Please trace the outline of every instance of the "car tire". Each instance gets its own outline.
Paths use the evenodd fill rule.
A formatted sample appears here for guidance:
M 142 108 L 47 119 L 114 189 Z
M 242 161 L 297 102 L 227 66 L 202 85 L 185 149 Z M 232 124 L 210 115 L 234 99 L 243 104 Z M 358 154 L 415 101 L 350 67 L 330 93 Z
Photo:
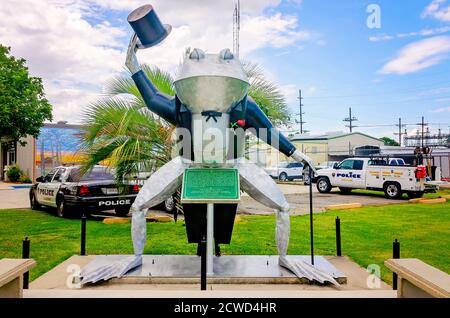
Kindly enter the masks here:
M 287 181 L 288 179 L 287 174 L 284 172 L 282 172 L 279 176 L 279 180 L 282 181 Z
M 385 182 L 384 189 L 385 197 L 389 199 L 397 199 L 401 198 L 402 194 L 401 187 L 399 183 L 395 182 L 387 182 L 386 184 Z
M 332 187 L 330 182 L 328 178 L 322 177 L 317 180 L 317 186 L 316 184 L 317 190 L 321 193 L 328 193 L 331 191 Z
M 164 201 L 164 207 L 165 211 L 172 214 L 176 207 L 175 200 L 173 196 L 170 197 Z
M 350 194 L 352 192 L 352 188 L 339 187 L 340 193 L 346 195 L 346 194 Z
M 115 208 L 115 212 L 118 216 L 122 217 L 126 217 L 129 214 L 130 208 L 131 207 L 117 207 Z
M 32 191 L 30 195 L 30 206 L 32 210 L 38 210 L 42 207 L 41 206 L 37 200 L 34 191 Z
M 69 207 L 63 197 L 60 197 L 56 199 L 56 215 L 61 218 L 69 218 L 74 216 L 74 213 L 73 208 Z
M 63 218 L 67 218 L 72 214 L 70 209 L 65 202 L 64 198 L 60 198 L 58 199 L 57 200 L 57 205 L 56 212 L 57 216 Z
M 419 191 L 417 192 L 408 192 L 407 194 L 409 199 L 423 198 L 421 197 L 423 197 L 424 193 L 423 191 Z

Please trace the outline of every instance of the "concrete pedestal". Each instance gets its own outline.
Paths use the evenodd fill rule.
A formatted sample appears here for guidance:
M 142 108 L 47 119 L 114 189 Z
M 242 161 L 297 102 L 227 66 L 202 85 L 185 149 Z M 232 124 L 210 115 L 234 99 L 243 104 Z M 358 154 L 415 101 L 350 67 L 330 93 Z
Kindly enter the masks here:
M 238 255 L 234 256 L 222 256 L 218 257 L 214 256 L 214 274 L 208 276 L 208 284 L 288 284 L 311 283 L 305 278 L 298 278 L 288 270 L 278 265 L 278 256 L 261 255 L 255 256 Z M 200 257 L 193 255 L 145 255 L 141 266 L 129 272 L 123 277 L 119 279 L 113 279 L 110 281 L 114 283 L 133 284 L 146 283 L 169 284 L 187 284 L 191 283 L 195 284 L 199 283 L 200 277 Z M 347 277 L 327 260 L 321 256 L 315 256 L 315 266 L 330 274 L 341 284 L 347 283 Z M 86 265 L 86 268 L 92 266 L 96 267 L 103 264 L 107 264 L 126 256 L 122 255 L 97 255 L 91 262 Z M 300 260 L 309 263 L 311 256 L 287 256 L 291 261 Z

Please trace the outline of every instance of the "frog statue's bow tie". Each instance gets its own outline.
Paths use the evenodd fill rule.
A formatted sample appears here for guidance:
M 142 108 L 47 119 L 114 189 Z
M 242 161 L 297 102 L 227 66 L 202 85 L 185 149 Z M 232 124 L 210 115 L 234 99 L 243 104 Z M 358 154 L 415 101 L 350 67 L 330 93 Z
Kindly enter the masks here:
M 207 117 L 206 120 L 207 123 L 211 117 L 216 123 L 217 121 L 216 117 L 221 117 L 222 115 L 222 113 L 221 112 L 213 111 L 204 111 L 200 114 L 203 116 Z

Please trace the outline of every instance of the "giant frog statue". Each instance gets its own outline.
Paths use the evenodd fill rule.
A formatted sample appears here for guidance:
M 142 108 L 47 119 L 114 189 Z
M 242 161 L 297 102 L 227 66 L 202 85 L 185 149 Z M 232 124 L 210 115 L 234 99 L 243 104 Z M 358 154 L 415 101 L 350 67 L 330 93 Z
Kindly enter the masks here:
M 183 146 L 179 154 L 150 176 L 143 186 L 131 208 L 132 218 L 132 238 L 135 255 L 81 274 L 83 283 L 92 282 L 122 276 L 132 269 L 142 264 L 142 256 L 146 239 L 146 214 L 148 209 L 164 201 L 180 188 L 184 169 L 191 167 L 232 167 L 239 171 L 240 188 L 257 201 L 275 210 L 276 216 L 276 243 L 279 255 L 279 266 L 286 268 L 298 276 L 323 283 L 328 282 L 338 285 L 332 276 L 303 261 L 291 261 L 286 258 L 290 234 L 289 205 L 284 195 L 273 179 L 266 174 L 262 168 L 244 158 L 245 132 L 249 131 L 288 157 L 305 164 L 315 171 L 312 161 L 302 153 L 282 134 L 278 131 L 256 103 L 248 94 L 250 84 L 239 59 L 228 49 L 224 49 L 217 54 L 207 54 L 203 50 L 196 48 L 186 53 L 177 73 L 174 83 L 176 93 L 174 97 L 164 95 L 159 91 L 142 70 L 136 56 L 137 50 L 154 46 L 164 40 L 170 32 L 171 26 L 162 25 L 151 5 L 147 5 L 134 10 L 127 19 L 135 31 L 131 38 L 126 59 L 126 65 L 149 110 L 176 127 Z M 238 204 L 216 204 L 214 210 L 216 250 L 219 244 L 229 244 L 236 210 Z M 188 239 L 189 243 L 199 243 L 206 231 L 204 224 L 206 212 L 206 204 L 183 204 Z

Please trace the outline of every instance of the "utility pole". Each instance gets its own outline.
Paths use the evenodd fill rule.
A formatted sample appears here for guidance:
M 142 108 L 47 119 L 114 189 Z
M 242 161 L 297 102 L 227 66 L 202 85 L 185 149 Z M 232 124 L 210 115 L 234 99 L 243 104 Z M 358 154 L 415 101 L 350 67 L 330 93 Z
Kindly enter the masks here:
M 350 133 L 352 133 L 354 127 L 355 128 L 358 126 L 354 126 L 353 123 L 353 122 L 359 120 L 356 117 L 352 116 L 352 110 L 350 106 L 349 111 L 349 117 L 344 119 L 343 121 L 345 122 L 349 122 L 349 125 L 344 126 L 347 127 L 350 129 Z
M 420 126 L 421 126 L 421 147 L 424 147 L 425 129 L 425 127 L 428 126 L 428 123 L 425 123 L 424 120 L 424 116 L 422 116 L 422 120 L 421 123 L 416 124 Z
M 438 133 L 438 145 L 439 145 L 443 144 L 442 140 L 442 136 L 441 129 L 439 126 Z
M 303 113 L 304 115 L 303 109 L 304 103 L 303 105 L 302 100 L 304 99 L 302 96 L 302 92 L 300 88 L 299 90 L 299 98 L 298 96 L 299 102 L 299 121 L 296 123 L 299 123 L 300 133 L 301 134 L 305 133 L 308 131 L 303 129 L 303 124 L 307 123 L 303 121 Z
M 408 132 L 407 134 L 407 130 L 405 127 L 404 131 L 403 135 L 404 133 L 404 145 L 407 146 L 408 146 L 407 142 L 407 138 Z
M 239 41 L 240 25 L 240 0 L 238 0 L 236 4 L 235 3 L 235 7 L 233 15 L 233 51 L 235 56 L 239 58 L 239 51 L 240 45 Z
M 403 132 L 402 134 L 402 127 L 405 125 L 402 125 L 401 120 L 401 118 L 399 118 L 399 123 L 395 126 L 398 126 L 398 133 L 394 133 L 394 135 L 398 135 L 398 142 L 400 147 L 402 144 L 402 135 L 406 134 L 406 129 L 404 134 Z

